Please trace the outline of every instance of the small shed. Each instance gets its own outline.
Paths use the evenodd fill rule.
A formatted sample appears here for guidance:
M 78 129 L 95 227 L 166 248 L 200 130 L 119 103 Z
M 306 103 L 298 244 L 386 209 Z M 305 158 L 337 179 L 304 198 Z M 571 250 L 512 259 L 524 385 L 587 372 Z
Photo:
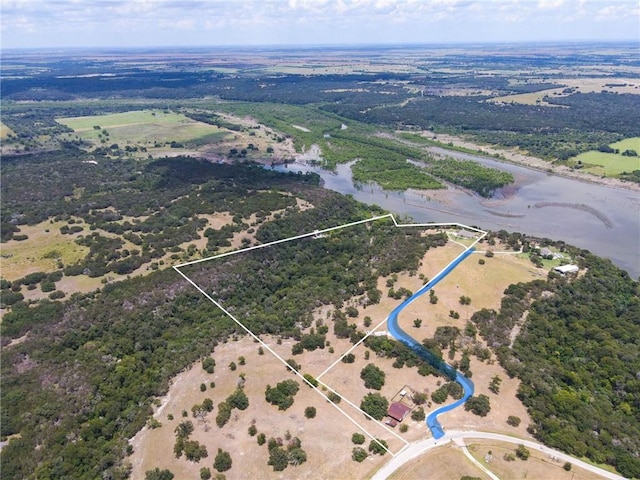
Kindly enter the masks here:
M 411 410 L 412 408 L 402 403 L 397 402 L 393 402 L 390 406 L 388 410 L 387 415 L 398 422 L 402 422 L 406 416 Z
M 575 265 L 562 265 L 557 267 L 556 268 L 555 266 L 553 270 L 560 273 L 564 275 L 568 273 L 576 273 L 579 271 L 579 267 Z

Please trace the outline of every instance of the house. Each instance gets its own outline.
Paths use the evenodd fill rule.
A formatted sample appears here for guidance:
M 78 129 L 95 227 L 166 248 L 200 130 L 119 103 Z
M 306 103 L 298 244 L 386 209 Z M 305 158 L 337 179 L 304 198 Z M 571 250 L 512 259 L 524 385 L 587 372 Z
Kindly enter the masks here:
M 397 402 L 393 402 L 388 409 L 387 415 L 392 419 L 398 422 L 402 422 L 406 416 L 411 410 L 412 408 L 402 403 Z
M 551 250 L 545 247 L 541 249 L 540 250 L 540 256 L 544 258 L 552 258 L 554 254 L 553 253 Z
M 567 274 L 568 273 L 576 273 L 579 271 L 579 267 L 575 265 L 560 265 L 562 266 L 555 267 L 553 270 L 563 275 Z

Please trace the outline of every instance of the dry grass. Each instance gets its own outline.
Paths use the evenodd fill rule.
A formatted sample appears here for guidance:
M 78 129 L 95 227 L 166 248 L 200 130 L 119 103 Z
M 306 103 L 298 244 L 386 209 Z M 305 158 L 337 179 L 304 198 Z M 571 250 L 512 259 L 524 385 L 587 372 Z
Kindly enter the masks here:
M 9 135 L 14 133 L 8 126 L 0 122 L 0 139 L 7 138 Z
M 226 473 L 228 479 L 253 478 L 368 478 L 386 460 L 377 456 L 359 464 L 350 459 L 352 447 L 351 434 L 360 429 L 317 393 L 303 384 L 291 408 L 283 413 L 264 401 L 265 388 L 287 378 L 296 378 L 271 354 L 258 355 L 258 344 L 249 338 L 219 345 L 213 355 L 217 364 L 215 375 L 207 375 L 198 364 L 178 376 L 154 416 L 164 425 L 155 430 L 143 429 L 132 441 L 135 448 L 133 478 L 143 478 L 145 471 L 157 467 L 168 468 L 179 478 L 197 478 L 200 466 L 211 466 L 217 447 L 231 452 L 235 467 Z M 436 324 L 464 326 L 464 317 L 458 321 L 448 318 L 448 309 L 453 308 L 462 294 L 472 297 L 472 307 L 455 307 L 466 315 L 481 307 L 497 308 L 503 291 L 510 282 L 531 280 L 537 273 L 528 263 L 512 256 L 488 258 L 485 265 L 479 265 L 475 255 L 460 264 L 437 288 L 438 305 L 430 305 L 427 297 L 415 302 L 401 319 L 405 329 L 418 338 L 432 335 Z M 339 363 L 320 379 L 344 397 L 339 408 L 373 435 L 386 440 L 394 452 L 404 445 L 381 424 L 367 419 L 346 401 L 358 404 L 368 391 L 359 377 L 360 370 L 368 363 L 374 363 L 386 372 L 386 382 L 380 393 L 390 399 L 407 384 L 417 391 L 433 392 L 438 386 L 438 378 L 418 376 L 416 369 L 394 369 L 390 359 L 377 358 L 372 352 L 368 361 L 363 358 L 367 347 L 361 345 L 354 350 L 356 359 L 354 364 Z M 444 416 L 441 421 L 446 428 L 478 428 L 526 437 L 527 413 L 515 396 L 518 382 L 509 378 L 496 363 L 482 364 L 473 357 L 471 365 L 477 393 L 485 393 L 491 397 L 492 409 L 487 417 L 481 418 L 459 409 Z M 207 446 L 210 457 L 198 464 L 173 458 L 174 429 L 182 419 L 181 412 L 210 396 L 216 406 L 234 390 L 240 372 L 248 376 L 245 388 L 250 400 L 250 408 L 243 412 L 236 412 L 229 423 L 220 430 L 214 423 L 216 411 L 209 415 L 210 429 L 207 433 L 202 425 L 197 425 L 193 437 Z M 274 437 L 283 437 L 287 431 L 299 436 L 308 455 L 308 462 L 297 468 L 290 467 L 282 474 L 275 474 L 267 464 L 266 446 L 259 447 L 246 431 L 254 420 L 258 431 Z M 274 337 L 264 336 L 263 341 L 283 358 L 294 358 L 301 366 L 301 372 L 319 376 L 352 345 L 348 340 L 336 339 L 331 328 L 327 338 L 334 350 L 332 355 L 328 347 L 293 357 L 290 350 L 295 340 L 285 339 L 279 344 Z M 462 250 L 460 246 L 449 245 L 426 252 L 421 273 L 431 277 Z M 363 309 L 353 321 L 361 326 L 366 314 L 373 319 L 373 326 L 384 320 L 398 302 L 385 296 L 380 304 Z M 462 454 L 453 450 L 442 455 L 452 455 L 451 460 L 443 460 L 442 475 L 427 478 L 446 478 L 466 474 L 469 465 L 456 460 Z M 410 442 L 431 435 L 424 423 L 407 420 L 408 432 L 398 435 Z M 398 285 L 416 290 L 422 284 L 417 276 L 399 275 Z M 495 374 L 502 376 L 501 394 L 488 393 L 488 384 Z M 515 428 L 506 425 L 507 415 L 516 415 L 522 419 L 521 427 Z M 227 367 L 232 360 L 237 363 L 240 356 L 246 357 L 246 365 L 233 372 Z M 318 414 L 315 419 L 304 419 L 305 406 L 316 406 Z M 314 312 L 314 317 L 325 321 L 332 308 L 325 307 Z M 409 473 L 398 478 L 420 478 L 425 467 L 416 461 L 416 477 Z M 216 387 L 200 393 L 199 384 L 215 381 Z M 411 325 L 416 315 L 423 317 L 423 326 L 417 330 Z M 387 294 L 382 278 L 379 287 Z M 171 422 L 167 418 L 168 413 L 175 417 Z M 474 476 L 481 474 L 472 469 Z
M 604 91 L 614 93 L 640 94 L 640 80 L 629 78 L 563 78 L 555 80 L 554 78 L 554 83 L 562 84 L 565 87 L 544 90 L 528 93 L 503 96 L 490 99 L 491 102 L 498 103 L 511 103 L 533 105 L 556 106 L 545 101 L 543 97 L 560 97 L 569 95 L 569 93 L 564 93 L 563 90 L 568 87 L 573 88 L 576 92 L 585 93 L 599 92 Z
M 601 480 L 601 476 L 587 471 L 574 465 L 569 472 L 563 469 L 564 462 L 552 459 L 550 455 L 534 450 L 530 450 L 530 456 L 528 460 L 524 461 L 517 458 L 511 462 L 504 460 L 504 455 L 510 453 L 515 454 L 516 445 L 503 442 L 484 440 L 467 440 L 469 451 L 473 456 L 499 477 L 507 479 L 526 478 L 530 480 L 545 480 L 549 479 L 560 480 L 572 480 L 576 478 L 583 480 Z M 484 460 L 485 456 L 490 450 L 492 454 L 492 460 L 487 465 Z
M 21 278 L 30 273 L 39 272 L 52 272 L 57 270 L 58 258 L 66 265 L 72 264 L 84 258 L 90 249 L 76 244 L 74 239 L 87 232 L 85 231 L 74 234 L 61 235 L 60 228 L 68 223 L 64 221 L 57 222 L 45 221 L 32 226 L 24 225 L 19 227 L 18 235 L 27 235 L 29 239 L 21 241 L 11 240 L 2 244 L 2 257 L 0 261 L 0 268 L 2 272 L 2 277 L 8 280 L 15 280 Z M 86 225 L 80 224 L 87 230 Z
M 451 444 L 446 445 L 432 450 L 416 459 L 405 464 L 390 476 L 388 480 L 444 480 L 457 479 L 463 476 L 478 477 L 484 480 L 489 478 L 475 466 L 464 454 L 460 449 Z

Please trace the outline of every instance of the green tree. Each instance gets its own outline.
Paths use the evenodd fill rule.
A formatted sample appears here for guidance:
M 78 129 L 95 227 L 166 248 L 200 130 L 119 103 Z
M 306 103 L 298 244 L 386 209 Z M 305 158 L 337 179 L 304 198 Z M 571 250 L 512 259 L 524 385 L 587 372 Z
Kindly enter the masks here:
M 470 411 L 475 414 L 482 417 L 486 416 L 491 410 L 489 397 L 483 394 L 478 395 L 470 397 L 465 403 L 465 410 Z
M 412 420 L 417 421 L 424 421 L 426 417 L 424 410 L 422 407 L 418 407 L 418 408 L 413 410 L 411 414 L 411 416 Z
M 304 413 L 306 418 L 311 419 L 311 418 L 315 418 L 316 414 L 316 408 L 312 406 L 310 406 L 305 408 L 305 412 Z
M 157 466 L 154 470 L 149 470 L 145 472 L 145 480 L 171 480 L 175 477 L 173 473 L 167 469 L 160 470 Z
M 230 455 L 227 451 L 223 451 L 223 450 L 219 448 L 213 464 L 214 468 L 219 472 L 224 472 L 228 470 L 232 467 L 232 459 Z
M 353 443 L 357 445 L 361 445 L 364 444 L 365 440 L 365 436 L 359 433 L 353 433 L 351 438 Z
M 413 322 L 415 328 L 419 328 L 420 327 L 422 323 L 422 319 L 419 318 L 415 318 Z
M 251 436 L 255 436 L 257 433 L 257 429 L 255 425 L 250 425 L 248 429 L 248 434 Z
M 380 390 L 385 382 L 385 373 L 379 368 L 373 364 L 369 364 L 362 369 L 360 376 L 365 382 L 365 387 Z
M 210 469 L 207 467 L 202 467 L 200 470 L 200 479 L 203 480 L 207 480 L 211 479 L 212 475 Z
M 361 447 L 354 447 L 352 450 L 352 459 L 357 462 L 361 463 L 362 462 L 368 457 L 368 453 Z
M 369 452 L 371 452 L 375 454 L 383 455 L 387 452 L 388 446 L 387 442 L 384 440 L 376 438 L 375 440 L 371 440 L 371 441 L 368 448 Z
M 516 456 L 521 459 L 523 460 L 527 460 L 530 455 L 530 451 L 523 445 L 521 444 L 517 446 L 516 452 Z
M 520 425 L 521 421 L 521 419 L 517 416 L 510 415 L 507 419 L 507 424 L 511 425 L 509 426 L 517 427 Z
M 242 388 L 237 388 L 234 393 L 229 396 L 226 400 L 226 403 L 232 408 L 236 408 L 240 410 L 246 410 L 249 405 L 249 401 L 247 396 Z
M 269 456 L 268 465 L 272 466 L 274 471 L 283 471 L 288 466 L 289 462 L 289 457 L 287 452 L 282 447 L 277 446 L 269 450 Z
M 361 410 L 365 412 L 375 419 L 380 420 L 386 416 L 389 405 L 389 401 L 378 393 L 368 393 L 363 399 L 360 405 Z
M 222 428 L 229 420 L 231 416 L 232 408 L 229 404 L 225 402 L 218 403 L 218 412 L 216 418 L 216 423 L 218 427 Z

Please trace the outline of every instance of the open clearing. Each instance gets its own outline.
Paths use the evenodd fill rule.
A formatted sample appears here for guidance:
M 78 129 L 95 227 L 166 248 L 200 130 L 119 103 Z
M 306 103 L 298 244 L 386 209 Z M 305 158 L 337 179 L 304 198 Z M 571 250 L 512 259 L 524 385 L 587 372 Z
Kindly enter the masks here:
M 7 138 L 9 135 L 14 133 L 9 127 L 4 124 L 0 122 L 0 138 Z
M 563 468 L 564 462 L 559 461 L 544 453 L 537 450 L 530 449 L 530 457 L 525 461 L 517 458 L 513 461 L 506 461 L 503 457 L 507 454 L 515 454 L 516 445 L 490 440 L 469 440 L 467 442 L 469 452 L 479 461 L 500 478 L 510 479 L 521 478 L 545 480 L 549 479 L 560 480 L 572 480 L 576 478 L 583 480 L 599 480 L 603 477 L 573 465 L 571 470 L 567 471 Z M 485 457 L 491 450 L 491 462 L 485 463 Z
M 563 78 L 559 79 L 554 79 L 553 83 L 564 85 L 564 87 L 559 88 L 547 89 L 534 92 L 497 97 L 487 100 L 494 103 L 511 103 L 531 105 L 540 105 L 554 107 L 559 107 L 546 101 L 544 97 L 555 98 L 565 96 L 578 92 L 583 93 L 598 93 L 603 91 L 615 93 L 640 94 L 640 80 L 632 78 Z M 564 90 L 571 87 L 571 91 Z
M 158 110 L 144 110 L 95 116 L 60 118 L 57 121 L 73 129 L 79 137 L 92 143 L 96 146 L 117 144 L 122 148 L 128 145 L 145 146 L 148 150 L 155 146 L 164 147 L 166 142 L 176 142 L 180 143 L 199 142 L 215 143 L 224 140 L 230 133 L 215 126 L 195 121 L 180 114 Z
M 76 244 L 74 240 L 85 232 L 62 235 L 60 229 L 63 225 L 67 225 L 66 221 L 55 222 L 51 221 L 45 221 L 35 225 L 21 225 L 17 235 L 27 235 L 28 239 L 20 241 L 12 240 L 2 244 L 2 255 L 0 261 L 0 268 L 2 272 L 2 277 L 11 281 L 21 278 L 30 273 L 39 272 L 51 272 L 57 270 L 58 260 L 67 266 L 85 258 L 90 248 Z M 86 225 L 80 224 L 80 226 L 86 229 Z
M 205 373 L 199 362 L 175 378 L 168 394 L 161 401 L 154 415 L 164 426 L 153 429 L 146 427 L 132 439 L 135 452 L 131 458 L 134 466 L 133 478 L 142 478 L 145 471 L 157 467 L 168 468 L 179 478 L 196 478 L 201 466 L 210 466 L 219 447 L 230 452 L 235 466 L 225 474 L 229 480 L 240 478 L 369 478 L 386 460 L 380 456 L 370 457 L 361 464 L 351 461 L 351 434 L 360 430 L 344 414 L 359 423 L 372 435 L 387 440 L 392 451 L 397 451 L 404 445 L 379 422 L 368 420 L 355 408 L 349 406 L 347 399 L 357 406 L 368 391 L 359 377 L 360 370 L 368 363 L 374 363 L 385 371 L 387 380 L 380 393 L 390 399 L 407 385 L 418 391 L 433 392 L 438 386 L 438 377 L 419 377 L 416 370 L 405 367 L 399 370 L 392 367 L 392 359 L 379 358 L 370 351 L 370 360 L 365 360 L 366 347 L 361 344 L 353 350 L 355 362 L 351 364 L 338 363 L 321 378 L 321 382 L 336 390 L 344 399 L 339 405 L 343 413 L 287 370 L 281 361 L 265 349 L 263 356 L 258 353 L 259 344 L 248 336 L 218 346 L 212 356 L 216 361 L 216 371 L 212 375 Z M 432 335 L 437 325 L 455 325 L 462 329 L 470 313 L 482 307 L 498 308 L 503 289 L 511 283 L 531 280 L 547 274 L 514 255 L 497 255 L 481 265 L 477 262 L 481 255 L 471 255 L 437 286 L 438 304 L 430 304 L 427 296 L 416 301 L 403 312 L 400 319 L 404 329 L 419 339 Z M 526 410 L 516 397 L 518 381 L 510 378 L 494 360 L 484 364 L 472 356 L 471 367 L 477 394 L 484 393 L 491 397 L 491 412 L 485 417 L 478 417 L 460 408 L 443 416 L 442 423 L 445 428 L 477 428 L 529 438 L 526 430 L 529 420 Z M 198 464 L 175 458 L 172 451 L 175 440 L 173 430 L 182 419 L 182 410 L 190 412 L 191 406 L 210 396 L 215 406 L 235 390 L 240 373 L 246 375 L 245 391 L 251 403 L 246 411 L 234 411 L 230 422 L 221 429 L 215 425 L 216 407 L 208 417 L 208 431 L 193 419 L 196 429 L 192 437 L 207 446 L 209 457 Z M 268 456 L 266 446 L 258 446 L 255 437 L 248 436 L 247 429 L 254 421 L 258 431 L 275 438 L 285 436 L 287 431 L 301 439 L 309 460 L 300 467 L 290 467 L 282 474 L 275 473 L 267 464 Z M 320 374 L 353 345 L 346 339 L 337 339 L 330 328 L 327 338 L 336 353 L 330 354 L 327 348 L 292 356 L 293 339 L 285 339 L 278 343 L 274 337 L 261 336 L 261 340 L 283 358 L 294 358 L 301 366 L 301 373 Z M 291 408 L 283 412 L 265 402 L 264 393 L 267 387 L 288 378 L 296 379 L 301 387 Z M 446 246 L 428 250 L 418 272 L 431 277 L 461 252 L 462 247 L 450 242 Z M 354 322 L 362 328 L 365 315 L 373 318 L 372 328 L 385 320 L 389 312 L 401 302 L 386 296 L 386 278 L 380 278 L 378 287 L 384 292 L 380 303 L 361 310 Z M 431 435 L 424 422 L 415 422 L 407 418 L 408 432 L 401 434 L 396 427 L 395 434 L 410 442 Z M 395 288 L 402 286 L 415 291 L 425 282 L 408 274 L 399 274 Z M 503 379 L 499 396 L 489 392 L 488 384 L 495 374 Z M 314 312 L 314 318 L 324 320 L 334 307 L 326 306 Z M 516 428 L 508 426 L 505 421 L 509 415 L 519 416 L 523 422 Z M 305 406 L 316 406 L 317 418 L 304 419 Z M 472 297 L 472 307 L 459 305 L 460 294 Z M 461 318 L 455 321 L 447 316 L 450 309 L 461 311 Z M 415 315 L 425 320 L 419 330 L 412 326 Z M 246 366 L 239 365 L 239 356 L 245 357 Z M 453 469 L 459 474 L 459 462 L 452 463 Z M 231 371 L 228 364 L 237 363 L 237 371 Z M 200 384 L 208 386 L 205 392 L 200 391 Z M 438 406 L 426 405 L 427 412 Z M 462 454 L 452 449 L 451 455 Z M 447 476 L 427 478 L 451 478 Z
M 584 170 L 592 174 L 612 176 L 619 175 L 625 172 L 629 173 L 636 170 L 640 170 L 640 157 L 636 156 L 634 157 L 624 156 L 620 154 L 626 150 L 634 150 L 640 155 L 640 137 L 634 137 L 610 144 L 610 148 L 618 149 L 621 153 L 607 153 L 596 151 L 591 151 L 583 153 L 571 159 L 572 162 L 576 162 L 581 161 L 585 166 Z
M 464 454 L 459 448 L 450 443 L 449 444 L 432 450 L 416 459 L 408 462 L 390 476 L 388 480 L 413 480 L 417 479 L 426 480 L 444 480 L 457 479 L 463 476 L 477 477 L 483 480 L 490 478 L 479 470 Z M 520 477 L 509 477 L 512 478 L 522 478 Z

